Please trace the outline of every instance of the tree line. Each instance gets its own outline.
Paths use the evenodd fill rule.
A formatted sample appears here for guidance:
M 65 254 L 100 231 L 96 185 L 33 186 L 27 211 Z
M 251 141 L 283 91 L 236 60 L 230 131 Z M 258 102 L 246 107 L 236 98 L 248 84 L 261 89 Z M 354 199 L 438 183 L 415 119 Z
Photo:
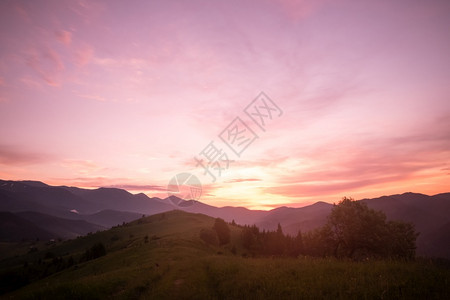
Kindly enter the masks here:
M 370 258 L 411 259 L 415 257 L 416 242 L 417 234 L 413 224 L 397 221 L 387 221 L 386 216 L 383 212 L 369 209 L 365 203 L 348 198 L 343 198 L 339 203 L 334 205 L 325 225 L 312 231 L 304 233 L 300 231 L 294 236 L 284 234 L 282 228 L 279 223 L 276 231 L 261 230 L 255 226 L 241 226 L 242 230 L 240 237 L 240 242 L 250 255 L 275 256 L 288 256 L 297 257 L 301 255 L 321 257 L 333 256 L 339 258 L 363 259 Z M 200 236 L 205 242 L 215 245 L 223 245 L 230 242 L 230 231 L 227 224 L 224 220 L 217 218 L 212 229 L 204 229 L 200 232 Z

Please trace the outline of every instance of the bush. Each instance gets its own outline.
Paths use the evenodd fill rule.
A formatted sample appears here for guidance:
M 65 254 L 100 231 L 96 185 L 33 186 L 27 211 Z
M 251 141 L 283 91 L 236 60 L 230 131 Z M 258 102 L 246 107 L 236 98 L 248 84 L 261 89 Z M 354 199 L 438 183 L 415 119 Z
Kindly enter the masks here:
M 218 245 L 218 239 L 215 231 L 211 229 L 206 228 L 202 228 L 200 232 L 200 238 L 206 243 L 212 245 Z
M 106 255 L 106 249 L 102 243 L 98 243 L 94 245 L 90 248 L 91 249 L 86 250 L 84 256 L 83 254 L 82 260 L 87 261 L 95 259 L 100 257 Z

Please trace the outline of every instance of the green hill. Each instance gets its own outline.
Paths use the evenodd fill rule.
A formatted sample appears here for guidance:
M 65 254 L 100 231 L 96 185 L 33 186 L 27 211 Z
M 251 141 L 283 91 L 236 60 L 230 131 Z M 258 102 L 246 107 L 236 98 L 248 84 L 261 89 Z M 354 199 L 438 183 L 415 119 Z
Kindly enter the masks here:
M 229 225 L 231 232 L 231 242 L 223 247 L 207 245 L 198 237 L 202 228 L 212 228 L 215 219 L 208 216 L 178 211 L 171 211 L 137 220 L 128 224 L 72 240 L 50 244 L 41 242 L 32 244 L 0 245 L 1 254 L 0 269 L 2 297 L 20 299 L 26 298 L 55 299 L 98 299 L 109 298 L 126 299 L 135 298 L 158 299 L 298 299 L 327 298 L 331 299 L 390 298 L 404 299 L 419 298 L 450 299 L 450 266 L 441 262 L 420 260 L 411 262 L 391 261 L 376 261 L 354 262 L 323 258 L 272 258 L 268 257 L 250 258 L 240 244 L 241 227 Z M 95 245 L 104 244 L 106 255 L 100 251 L 95 256 Z

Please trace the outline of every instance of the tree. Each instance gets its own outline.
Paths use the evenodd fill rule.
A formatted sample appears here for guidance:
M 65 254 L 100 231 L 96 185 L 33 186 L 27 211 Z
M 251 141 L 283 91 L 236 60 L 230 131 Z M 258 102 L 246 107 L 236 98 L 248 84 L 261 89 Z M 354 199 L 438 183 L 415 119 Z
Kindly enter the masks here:
M 278 223 L 277 228 L 277 235 L 282 236 L 283 235 L 283 231 L 281 226 L 280 223 Z
M 103 243 L 95 243 L 91 248 L 86 250 L 83 257 L 82 256 L 81 261 L 87 261 L 98 258 L 102 256 L 106 255 L 106 249 Z
M 214 230 L 207 228 L 203 228 L 200 232 L 200 238 L 205 242 L 208 244 L 213 245 L 218 245 L 218 241 L 216 232 Z
M 335 204 L 325 226 L 320 230 L 319 235 L 323 246 L 322 250 L 327 254 L 332 254 L 337 257 L 347 257 L 352 258 L 362 256 L 393 257 L 414 257 L 416 235 L 413 225 L 401 222 L 386 222 L 386 215 L 382 212 L 369 209 L 365 203 L 344 197 L 337 205 Z
M 275 234 L 273 242 L 274 244 L 274 250 L 275 250 L 273 254 L 278 255 L 283 255 L 286 249 L 287 245 L 287 240 L 284 234 L 281 226 L 280 223 L 278 223 L 277 228 L 276 234 Z
M 322 227 L 308 232 L 302 235 L 303 248 L 303 252 L 305 255 L 325 257 L 334 254 L 335 244 L 334 236 L 330 226 L 327 224 Z
M 304 249 L 303 238 L 301 230 L 299 230 L 296 237 L 294 238 L 292 242 L 293 242 L 292 247 L 290 252 L 291 256 L 297 257 L 298 256 L 304 253 Z
M 415 232 L 413 224 L 395 221 L 390 221 L 392 222 L 387 223 L 388 233 L 385 238 L 385 242 L 387 246 L 387 256 L 394 258 L 413 259 L 415 256 L 416 245 L 415 243 L 418 235 L 419 234 Z
M 245 225 L 243 229 L 242 228 L 241 237 L 242 243 L 244 248 L 252 252 L 253 253 L 258 253 L 262 252 L 262 240 L 265 233 L 261 233 L 259 232 L 259 228 L 254 225 L 251 226 Z
M 220 218 L 216 218 L 215 221 L 213 228 L 216 232 L 217 236 L 219 240 L 219 244 L 222 245 L 226 244 L 230 242 L 230 230 L 227 224 L 224 220 Z

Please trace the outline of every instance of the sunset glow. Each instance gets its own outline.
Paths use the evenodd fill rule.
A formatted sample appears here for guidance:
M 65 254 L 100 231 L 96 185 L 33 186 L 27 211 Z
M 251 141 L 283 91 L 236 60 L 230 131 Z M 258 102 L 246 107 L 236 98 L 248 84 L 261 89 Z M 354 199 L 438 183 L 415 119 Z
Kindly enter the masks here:
M 199 178 L 203 186 L 202 203 L 218 206 L 240 206 L 266 210 L 281 206 L 302 206 L 318 201 L 335 202 L 344 196 L 359 199 L 406 192 L 416 192 L 430 195 L 450 191 L 450 1 L 334 1 L 328 0 L 196 1 L 0 1 L 0 180 L 37 180 L 54 185 L 65 185 L 89 188 L 120 187 L 133 193 L 144 192 L 149 196 L 166 197 L 169 180 L 178 173 L 190 172 Z M 218 136 L 237 116 L 259 136 L 237 157 Z M 195 158 L 212 140 L 232 161 L 215 181 L 197 164 Z M 282 110 L 262 131 L 243 111 L 262 91 Z

